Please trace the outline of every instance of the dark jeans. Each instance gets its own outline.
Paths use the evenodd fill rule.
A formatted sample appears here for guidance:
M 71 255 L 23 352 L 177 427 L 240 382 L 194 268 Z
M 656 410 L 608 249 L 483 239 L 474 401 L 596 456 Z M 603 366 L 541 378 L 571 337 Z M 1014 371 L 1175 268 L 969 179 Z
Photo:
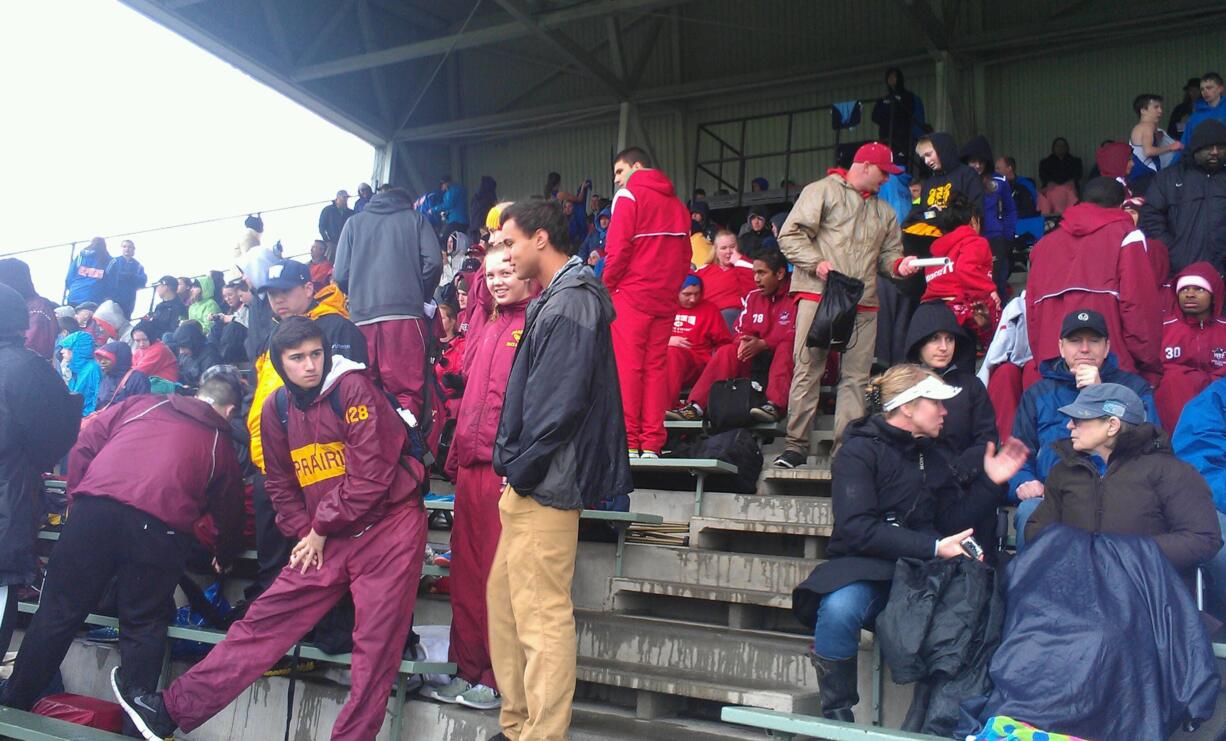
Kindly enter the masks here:
M 245 596 L 250 602 L 271 585 L 282 569 L 288 562 L 294 542 L 283 534 L 276 525 L 276 512 L 265 490 L 265 476 L 257 474 L 253 481 L 253 502 L 258 570 L 256 581 L 247 590 Z
M 165 649 L 166 629 L 172 616 L 167 609 L 184 564 L 190 538 L 142 511 L 107 498 L 87 496 L 77 498 L 48 563 L 40 605 L 24 637 L 14 671 L 6 687 L 2 704 L 26 711 L 53 678 L 84 619 L 97 605 L 112 578 L 116 579 L 122 681 L 129 687 L 155 689 Z
M 874 626 L 875 619 L 887 604 L 890 590 L 890 582 L 857 581 L 824 596 L 818 610 L 814 634 L 814 652 L 827 659 L 842 660 L 855 656 L 860 646 L 860 630 Z

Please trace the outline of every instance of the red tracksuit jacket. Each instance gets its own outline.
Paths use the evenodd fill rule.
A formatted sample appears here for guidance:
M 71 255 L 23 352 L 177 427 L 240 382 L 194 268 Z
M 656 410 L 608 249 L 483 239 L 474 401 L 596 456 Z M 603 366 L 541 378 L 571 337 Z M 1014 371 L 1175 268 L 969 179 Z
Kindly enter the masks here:
M 448 464 L 458 466 L 473 466 L 492 463 L 493 448 L 511 367 L 524 329 L 528 300 L 517 304 L 499 307 L 496 316 L 491 318 L 488 310 L 475 312 L 471 321 L 464 373 L 465 387 Z
M 713 262 L 696 271 L 696 275 L 703 280 L 704 298 L 721 310 L 742 307 L 746 296 L 756 288 L 752 269 L 734 264 L 726 269 Z
M 996 288 L 992 275 L 993 257 L 989 243 L 970 226 L 962 226 L 940 237 L 931 246 L 932 257 L 945 257 L 952 261 L 952 265 L 925 268 L 926 289 L 921 300 L 926 301 L 952 298 L 957 301 L 966 302 L 986 299 Z
M 1126 212 L 1083 202 L 1066 210 L 1058 228 L 1043 237 L 1033 248 L 1026 290 L 1026 317 L 1030 344 L 1036 362 L 1059 356 L 1059 330 L 1066 314 L 1085 309 L 1101 312 L 1107 322 L 1111 346 L 1121 368 L 1141 375 L 1155 387 L 1162 374 L 1161 349 L 1162 303 L 1147 252 L 1146 240 Z
M 738 341 L 742 337 L 754 337 L 765 340 L 772 353 L 781 345 L 790 351 L 794 340 L 796 311 L 795 302 L 790 295 L 790 280 L 785 280 L 772 295 L 767 296 L 759 289 L 755 289 L 749 293 L 744 302 L 744 308 L 734 327 L 734 332 Z
M 732 337 L 718 307 L 705 299 L 692 309 L 677 308 L 671 335 L 683 337 L 691 343 L 690 351 L 700 366 L 704 366 L 710 359 L 716 348 L 731 341 Z
M 364 366 L 334 355 L 332 367 L 320 392 L 304 412 L 289 399 L 287 425 L 282 426 L 276 410 L 275 395 L 269 395 L 262 410 L 260 431 L 267 470 L 266 491 L 275 508 L 277 526 L 287 537 L 302 538 L 312 529 L 324 536 L 354 536 L 384 517 L 388 511 L 410 500 L 423 476 L 423 468 L 414 460 L 412 474 L 399 462 L 407 434 L 404 425 L 384 396 L 364 374 Z M 337 416 L 328 397 L 336 393 L 340 396 L 342 416 Z
M 111 406 L 83 428 L 68 460 L 67 491 L 71 497 L 104 496 L 143 511 L 182 533 L 193 533 L 195 523 L 206 514 L 211 514 L 217 528 L 216 555 L 225 564 L 239 551 L 245 513 L 243 484 L 229 425 L 204 401 L 189 397 L 140 395 Z
M 638 310 L 655 317 L 666 318 L 676 314 L 678 292 L 689 270 L 692 251 L 690 240 L 690 218 L 687 207 L 677 198 L 672 184 L 660 170 L 644 169 L 632 173 L 625 186 L 616 192 L 612 206 L 612 216 L 605 243 L 605 263 L 602 279 L 611 296 L 624 292 Z
M 1180 276 L 1196 275 L 1205 279 L 1212 287 L 1212 306 L 1209 316 L 1202 321 L 1186 316 L 1177 306 L 1164 322 L 1162 346 L 1164 362 L 1164 372 L 1155 397 L 1160 419 L 1167 431 L 1173 431 L 1185 404 L 1216 379 L 1226 376 L 1226 319 L 1221 318 L 1226 285 L 1211 263 L 1202 260 L 1184 269 L 1172 283 L 1172 288 Z

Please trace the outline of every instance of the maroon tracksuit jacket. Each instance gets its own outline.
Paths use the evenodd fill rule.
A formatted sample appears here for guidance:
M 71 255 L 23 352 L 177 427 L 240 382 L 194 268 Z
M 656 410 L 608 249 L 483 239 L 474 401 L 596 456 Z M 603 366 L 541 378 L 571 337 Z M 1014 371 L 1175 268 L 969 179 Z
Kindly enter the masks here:
M 1155 401 L 1163 427 L 1172 434 L 1185 405 L 1213 381 L 1226 376 L 1226 320 L 1222 316 L 1226 288 L 1221 277 L 1211 263 L 1202 261 L 1188 266 L 1172 282 L 1172 289 L 1183 276 L 1199 276 L 1212 287 L 1212 300 L 1209 315 L 1204 320 L 1195 319 L 1184 314 L 1179 307 L 1177 293 L 1175 306 L 1163 325 L 1162 349 L 1165 364 L 1162 379 L 1155 392 Z

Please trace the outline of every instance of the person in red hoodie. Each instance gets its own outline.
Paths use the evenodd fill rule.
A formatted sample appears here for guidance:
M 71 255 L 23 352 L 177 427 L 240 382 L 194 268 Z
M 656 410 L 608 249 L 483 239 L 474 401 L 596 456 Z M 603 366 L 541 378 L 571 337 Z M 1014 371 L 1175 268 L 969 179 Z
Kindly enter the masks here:
M 434 699 L 480 709 L 492 709 L 501 706 L 490 655 L 486 588 L 501 531 L 498 503 L 504 487 L 502 476 L 495 473 L 492 463 L 493 447 L 509 375 L 524 327 L 527 306 L 534 293 L 532 282 L 517 278 L 498 231 L 485 257 L 484 290 L 469 328 L 468 359 L 464 366 L 465 388 L 447 468 L 455 485 L 456 497 L 451 535 L 450 590 L 452 610 L 449 659 L 457 665 L 457 675 L 444 687 L 427 686 L 421 694 Z
M 1226 319 L 1222 318 L 1224 281 L 1210 262 L 1202 261 L 1188 266 L 1177 276 L 1174 287 L 1177 298 L 1177 312 L 1170 315 L 1163 324 L 1162 346 L 1164 369 L 1162 379 L 1155 392 L 1155 401 L 1164 429 L 1173 434 L 1185 404 L 1202 391 L 1213 381 L 1226 376 Z
M 321 328 L 309 318 L 293 316 L 282 320 L 269 339 L 270 360 L 286 385 L 265 400 L 260 428 L 267 471 L 266 490 L 276 509 L 276 524 L 286 535 L 297 539 L 288 564 L 205 658 L 161 693 L 112 673 L 112 691 L 145 739 L 165 739 L 178 728 L 190 733 L 223 709 L 289 650 L 348 592 L 355 603 L 350 697 L 331 730 L 331 739 L 374 739 L 384 721 L 388 689 L 392 686 L 411 624 L 425 544 L 426 516 L 418 496 L 426 473 L 417 458 L 402 456 L 408 431 L 386 397 L 363 372 L 366 366 L 333 354 Z
M 1109 178 L 1096 178 L 1083 187 L 1082 202 L 1065 210 L 1058 228 L 1044 236 L 1032 249 L 1026 289 L 1027 330 L 1034 360 L 1028 367 L 1028 382 L 1036 379 L 1036 365 L 1059 355 L 1060 326 L 1065 316 L 1075 310 L 1094 310 L 1105 316 L 1110 337 L 1120 339 L 1113 346 L 1121 369 L 1141 375 L 1154 387 L 1164 371 L 1160 355 L 1162 303 L 1147 253 L 1145 236 L 1135 226 L 1131 217 L 1121 208 L 1125 196 L 1123 185 Z
M 676 402 L 683 387 L 693 384 L 708 364 L 716 349 L 732 341 L 732 337 L 719 309 L 705 297 L 705 287 L 701 278 L 696 275 L 688 275 L 684 280 L 678 299 L 679 304 L 667 350 L 668 358 L 667 391 L 670 403 Z M 674 412 L 667 412 L 665 418 L 674 418 Z
M 716 233 L 714 244 L 714 260 L 697 271 L 697 275 L 703 280 L 705 298 L 720 310 L 730 329 L 740 315 L 746 297 L 755 287 L 754 274 L 751 263 L 747 263 L 739 256 L 737 236 L 730 231 L 722 230 Z
M 641 149 L 633 146 L 616 155 L 613 162 L 614 180 L 618 188 L 613 200 L 611 220 L 605 243 L 605 263 L 601 277 L 610 295 L 617 316 L 612 325 L 612 339 L 618 372 L 630 457 L 658 458 L 667 437 L 663 419 L 670 402 L 667 393 L 667 346 L 676 309 L 676 296 L 689 269 L 692 254 L 689 211 L 676 195 L 672 184 L 662 172 L 652 168 L 650 157 Z
M 744 308 L 735 324 L 733 341 L 717 350 L 692 388 L 686 405 L 669 413 L 671 419 L 700 420 L 708 403 L 711 387 L 717 382 L 733 378 L 766 375 L 766 404 L 750 411 L 753 417 L 760 422 L 775 422 L 785 415 L 794 367 L 793 345 L 795 337 L 795 303 L 789 295 L 790 284 L 786 260 L 777 248 L 767 247 L 755 254 L 752 264 L 757 288 L 749 293 L 744 302 Z
M 950 197 L 945 208 L 939 210 L 933 221 L 943 233 L 931 246 L 932 257 L 947 259 L 945 265 L 928 267 L 925 271 L 926 288 L 920 302 L 939 300 L 947 303 L 958 323 L 976 336 L 983 350 L 989 346 L 1001 311 L 1000 299 L 993 277 L 993 255 L 989 241 L 980 236 L 981 214 L 973 201 L 963 194 L 954 192 Z
M 0 703 L 27 712 L 53 679 L 85 617 L 97 607 L 111 581 L 116 582 L 120 636 L 120 680 L 128 686 L 154 687 L 160 675 L 168 622 L 167 603 L 171 603 L 191 545 L 194 524 L 208 512 L 219 530 L 214 565 L 220 572 L 238 553 L 244 517 L 243 482 L 228 422 L 243 398 L 238 378 L 218 375 L 203 383 L 195 397 L 139 395 L 109 407 L 82 429 L 68 460 L 69 515 L 47 566 L 39 608 L 24 636 L 16 665 Z

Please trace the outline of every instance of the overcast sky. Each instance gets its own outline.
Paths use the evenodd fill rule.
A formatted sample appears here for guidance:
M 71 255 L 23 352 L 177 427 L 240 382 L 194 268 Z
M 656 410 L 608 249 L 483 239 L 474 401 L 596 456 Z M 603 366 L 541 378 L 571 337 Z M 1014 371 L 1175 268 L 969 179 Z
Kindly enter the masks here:
M 4 112 L 0 116 L 0 202 L 7 204 L 0 244 L 0 254 L 33 247 L 309 202 L 330 200 L 340 187 L 354 194 L 358 183 L 369 180 L 374 157 L 371 146 L 325 121 L 168 30 L 114 0 L 39 0 L 11 8 L 0 28 L 0 63 Z M 178 229 L 133 238 L 151 281 L 163 274 L 197 274 L 211 268 L 226 269 L 243 225 L 240 218 L 217 225 Z M 314 238 L 320 204 L 265 216 L 267 245 L 280 238 L 288 254 L 305 252 Z M 69 248 L 19 256 L 30 263 L 39 292 L 56 301 L 61 301 Z M 112 254 L 118 254 L 120 237 L 107 242 Z

